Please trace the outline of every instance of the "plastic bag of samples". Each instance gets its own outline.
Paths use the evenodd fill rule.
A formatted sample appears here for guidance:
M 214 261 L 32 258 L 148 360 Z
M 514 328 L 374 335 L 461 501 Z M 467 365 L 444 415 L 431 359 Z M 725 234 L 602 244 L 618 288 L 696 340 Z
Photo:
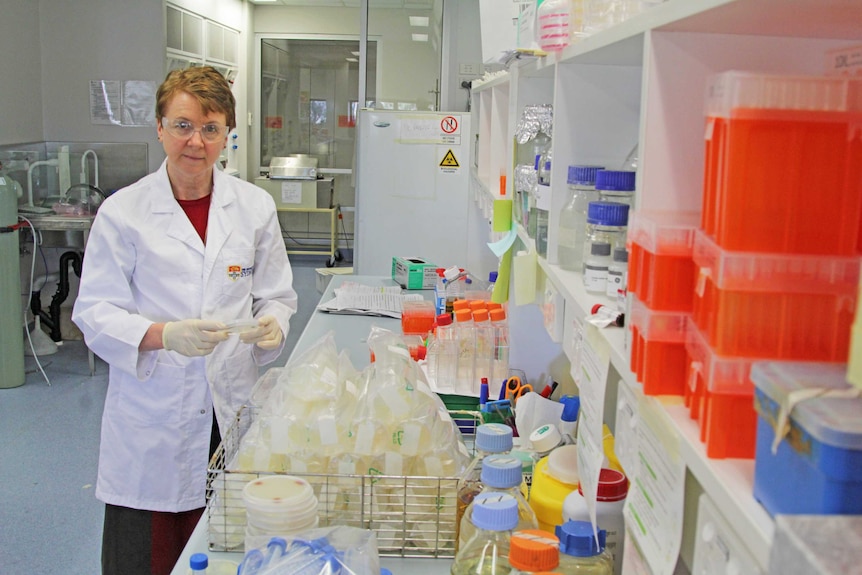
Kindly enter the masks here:
M 281 538 L 277 537 L 262 541 L 261 545 L 247 550 L 238 571 L 238 575 L 376 575 L 380 574 L 379 557 L 376 535 L 372 531 L 344 526 L 306 530 L 292 537 Z

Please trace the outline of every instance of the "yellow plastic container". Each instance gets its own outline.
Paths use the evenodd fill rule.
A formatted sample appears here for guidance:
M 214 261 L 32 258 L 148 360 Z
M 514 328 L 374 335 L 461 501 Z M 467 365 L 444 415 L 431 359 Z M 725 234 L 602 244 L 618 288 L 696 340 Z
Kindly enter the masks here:
M 536 514 L 540 530 L 554 533 L 556 526 L 562 524 L 562 514 L 563 502 L 567 496 L 578 488 L 577 484 L 568 484 L 557 480 L 546 472 L 547 457 L 543 457 L 536 465 L 533 472 L 529 503 Z

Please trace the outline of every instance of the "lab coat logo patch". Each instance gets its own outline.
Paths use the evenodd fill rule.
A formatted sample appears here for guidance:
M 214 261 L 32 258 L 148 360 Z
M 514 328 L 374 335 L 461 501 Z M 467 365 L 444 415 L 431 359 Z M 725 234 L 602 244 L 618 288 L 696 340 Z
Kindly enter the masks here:
M 242 267 L 238 265 L 229 265 L 227 268 L 227 274 L 229 278 L 234 281 L 240 278 L 242 273 Z

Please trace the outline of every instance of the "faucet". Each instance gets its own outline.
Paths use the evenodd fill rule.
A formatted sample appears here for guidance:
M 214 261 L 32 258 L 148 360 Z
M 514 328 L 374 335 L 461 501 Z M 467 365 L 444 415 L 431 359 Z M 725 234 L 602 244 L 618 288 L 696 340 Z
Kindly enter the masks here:
M 99 188 L 99 168 L 98 157 L 95 151 L 91 149 L 88 149 L 82 154 L 81 161 L 80 184 L 89 184 L 89 179 L 87 159 L 87 155 L 92 155 L 94 160 L 95 174 L 95 180 L 94 184 L 96 188 Z
M 27 175 L 28 191 L 28 204 L 30 207 L 34 207 L 33 199 L 32 180 L 32 172 L 36 167 L 44 165 L 47 166 L 59 167 L 59 160 L 55 158 L 50 160 L 38 161 L 31 163 L 28 169 Z

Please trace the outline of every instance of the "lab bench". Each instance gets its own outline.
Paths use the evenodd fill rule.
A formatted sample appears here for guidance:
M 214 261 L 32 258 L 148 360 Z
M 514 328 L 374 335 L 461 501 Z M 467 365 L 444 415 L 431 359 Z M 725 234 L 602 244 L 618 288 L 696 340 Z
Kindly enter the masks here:
M 290 357 L 295 357 L 309 349 L 328 333 L 333 335 L 338 351 L 347 351 L 351 361 L 357 369 L 362 369 L 370 363 L 370 354 L 367 344 L 367 338 L 373 325 L 400 332 L 400 320 L 388 318 L 356 315 L 338 315 L 315 311 L 302 332 Z M 205 511 L 173 570 L 171 575 L 186 575 L 189 567 L 189 558 L 195 553 L 206 553 L 211 560 L 226 559 L 240 563 L 243 557 L 243 553 L 210 551 L 208 547 L 208 535 L 207 514 Z M 444 575 L 450 571 L 452 560 L 447 558 L 413 558 L 384 556 L 380 558 L 381 565 L 396 575 Z M 374 276 L 337 275 L 332 277 L 320 301 L 327 301 L 333 297 L 334 290 L 346 281 L 354 281 L 362 284 L 376 286 L 392 286 L 397 284 L 389 278 Z M 434 297 L 431 291 L 424 291 L 426 299 Z

